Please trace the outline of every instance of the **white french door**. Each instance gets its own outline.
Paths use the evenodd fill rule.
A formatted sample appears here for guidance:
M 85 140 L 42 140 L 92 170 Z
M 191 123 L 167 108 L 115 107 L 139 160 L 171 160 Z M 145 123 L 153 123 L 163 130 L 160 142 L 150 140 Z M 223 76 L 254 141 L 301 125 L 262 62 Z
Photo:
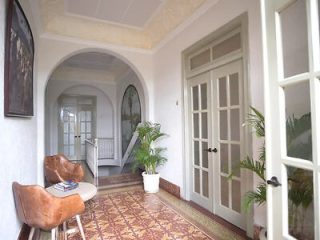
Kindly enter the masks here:
M 209 146 L 212 146 L 211 136 L 212 134 L 211 125 L 210 96 L 209 94 L 210 72 L 207 72 L 193 78 L 189 82 L 189 98 L 190 114 L 189 114 L 191 134 L 190 145 L 190 149 L 192 149 L 191 166 L 190 172 L 191 180 L 191 199 L 198 204 L 212 212 L 213 210 L 213 178 L 212 151 L 215 151 Z
M 213 110 L 213 128 L 215 129 L 214 136 L 214 147 L 219 151 L 214 156 L 214 175 L 215 203 L 215 213 L 244 230 L 246 226 L 246 221 L 241 209 L 241 200 L 244 191 L 244 187 L 241 181 L 243 177 L 240 170 L 235 170 L 239 164 L 240 160 L 244 158 L 244 149 L 245 143 L 243 129 L 241 126 L 244 121 L 243 116 L 243 97 L 242 65 L 242 61 L 238 60 L 213 70 L 212 73 L 212 80 L 213 92 L 212 94 L 213 98 L 212 102 Z M 234 171 L 234 175 L 231 180 L 227 177 Z
M 92 139 L 95 135 L 95 117 L 96 101 L 95 97 L 87 96 L 68 96 L 64 95 L 59 98 L 60 110 L 59 133 L 59 151 L 65 154 L 69 159 L 74 160 L 82 160 L 86 158 L 85 153 L 85 139 Z
M 320 99 L 320 86 L 319 17 L 318 13 L 319 5 L 319 0 L 261 0 L 264 54 L 266 146 L 266 161 L 268 185 L 267 193 L 268 239 L 320 239 L 319 181 L 320 165 L 320 111 L 319 107 Z
M 190 167 L 191 185 L 191 200 L 239 227 L 245 229 L 246 225 L 246 221 L 241 209 L 241 199 L 243 195 L 244 189 L 242 182 L 243 176 L 241 171 L 236 171 L 233 179 L 229 179 L 228 177 L 236 167 L 244 156 L 244 149 L 245 143 L 243 129 L 241 125 L 243 122 L 243 90 L 242 61 L 238 60 L 227 64 L 223 66 L 201 74 L 188 80 L 190 114 L 189 115 L 190 128 L 192 135 L 190 139 L 191 159 Z

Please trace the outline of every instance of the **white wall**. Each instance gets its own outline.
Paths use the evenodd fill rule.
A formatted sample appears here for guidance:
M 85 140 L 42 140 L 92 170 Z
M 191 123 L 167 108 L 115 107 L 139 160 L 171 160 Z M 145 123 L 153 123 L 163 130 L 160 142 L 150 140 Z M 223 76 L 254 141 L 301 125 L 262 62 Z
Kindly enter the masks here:
M 36 156 L 37 150 L 37 110 L 35 107 L 35 116 L 30 118 L 22 118 L 4 117 L 4 104 L 3 100 L 4 84 L 4 38 L 6 18 L 6 0 L 0 0 L 0 127 L 1 131 L 0 144 L 1 163 L 0 172 L 0 194 L 1 198 L 0 223 L 0 239 L 17 239 L 18 235 L 20 231 L 21 225 L 17 218 L 12 191 L 12 182 L 16 181 L 23 184 L 32 184 L 36 183 L 37 171 L 37 154 Z M 27 16 L 32 27 L 33 23 L 31 18 L 27 13 Z M 37 95 L 35 92 L 34 97 L 35 103 L 37 100 Z M 35 39 L 35 46 L 37 51 L 37 39 Z M 37 83 L 36 77 L 34 80 L 34 87 Z M 23 4 L 23 8 L 28 11 L 28 8 L 27 10 Z M 31 30 L 35 33 L 34 29 Z
M 55 80 L 51 79 L 48 83 L 47 87 L 46 102 L 46 130 L 48 130 L 46 136 L 46 154 L 51 155 L 55 154 L 59 151 L 58 146 L 58 116 L 59 112 L 57 100 L 61 94 L 80 95 L 88 95 L 97 97 L 97 114 L 96 137 L 107 138 L 113 138 L 115 130 L 114 126 L 115 118 L 114 107 L 113 105 L 116 101 L 116 90 L 114 84 L 107 84 L 99 83 L 101 84 L 87 82 L 86 85 L 80 84 L 75 80 L 67 79 L 69 80 Z
M 164 132 L 168 133 L 170 137 L 163 141 L 162 145 L 167 146 L 167 153 L 168 161 L 160 170 L 161 176 L 171 182 L 180 186 L 183 194 L 185 184 L 183 176 L 184 166 L 186 160 L 183 147 L 184 138 L 183 113 L 183 96 L 182 91 L 183 87 L 182 66 L 182 51 L 190 46 L 194 43 L 223 26 L 236 17 L 248 11 L 249 27 L 248 25 L 249 43 L 249 92 L 249 104 L 254 106 L 263 111 L 263 98 L 262 59 L 261 55 L 262 51 L 260 21 L 260 12 L 259 1 L 253 0 L 244 0 L 240 2 L 233 0 L 223 0 L 207 10 L 207 12 L 198 18 L 189 26 L 157 50 L 153 57 L 154 59 L 154 75 L 155 79 L 154 88 L 154 97 L 155 121 L 161 123 Z M 260 214 L 255 216 L 255 223 L 265 225 L 265 213 Z M 254 157 L 257 157 L 257 150 L 260 146 L 260 142 L 254 138 L 253 141 Z

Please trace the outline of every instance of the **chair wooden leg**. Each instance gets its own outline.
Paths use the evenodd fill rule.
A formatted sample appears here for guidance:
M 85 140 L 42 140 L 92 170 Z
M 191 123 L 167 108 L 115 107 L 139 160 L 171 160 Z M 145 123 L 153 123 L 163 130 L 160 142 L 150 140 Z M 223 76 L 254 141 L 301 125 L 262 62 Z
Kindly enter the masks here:
M 76 215 L 76 218 L 79 230 L 81 234 L 83 240 L 85 240 L 85 237 L 83 229 L 81 222 L 80 217 L 79 215 Z
M 51 240 L 56 240 L 57 234 L 58 236 L 57 228 L 53 228 L 51 231 Z
M 67 221 L 63 222 L 63 239 L 66 240 L 67 240 L 67 226 L 66 222 Z
M 28 240 L 32 240 L 35 230 L 35 229 L 36 228 L 32 227 L 29 234 Z

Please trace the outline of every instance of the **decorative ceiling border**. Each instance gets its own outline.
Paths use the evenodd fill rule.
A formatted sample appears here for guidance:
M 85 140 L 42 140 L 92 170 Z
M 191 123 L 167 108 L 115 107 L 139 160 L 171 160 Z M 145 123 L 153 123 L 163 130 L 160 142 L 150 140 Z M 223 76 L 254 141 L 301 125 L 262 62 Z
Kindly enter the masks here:
M 153 49 L 184 22 L 200 9 L 202 5 L 207 2 L 217 2 L 210 0 L 167 0 L 163 6 L 151 20 L 143 30 L 136 29 L 103 22 L 86 19 L 68 15 L 64 10 L 64 0 L 40 0 L 40 10 L 42 21 L 43 32 L 53 33 L 54 34 L 73 38 L 77 38 L 89 41 L 99 42 L 107 44 L 113 44 L 142 49 Z

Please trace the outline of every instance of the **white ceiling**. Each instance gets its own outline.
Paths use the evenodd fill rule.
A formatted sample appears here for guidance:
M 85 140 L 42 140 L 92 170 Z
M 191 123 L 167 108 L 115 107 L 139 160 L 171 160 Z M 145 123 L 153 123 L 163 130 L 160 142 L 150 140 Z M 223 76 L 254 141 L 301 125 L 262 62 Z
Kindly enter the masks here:
M 70 68 L 81 69 L 88 71 L 97 71 L 104 74 L 115 81 L 120 80 L 118 79 L 132 69 L 128 65 L 118 58 L 114 56 L 105 53 L 93 52 L 88 52 L 86 53 L 81 53 L 76 55 L 69 58 L 59 65 L 58 70 L 66 68 Z
M 106 21 L 107 22 L 136 28 L 143 29 L 146 25 L 156 13 L 166 0 L 65 0 L 65 12 L 68 14 L 86 18 L 90 18 L 96 20 Z
M 71 57 L 63 62 L 64 65 L 68 67 L 86 68 L 90 68 L 96 70 L 107 70 L 115 64 L 124 63 L 115 57 L 114 56 L 103 53 L 93 52 L 90 52 L 86 53 L 82 53 Z

